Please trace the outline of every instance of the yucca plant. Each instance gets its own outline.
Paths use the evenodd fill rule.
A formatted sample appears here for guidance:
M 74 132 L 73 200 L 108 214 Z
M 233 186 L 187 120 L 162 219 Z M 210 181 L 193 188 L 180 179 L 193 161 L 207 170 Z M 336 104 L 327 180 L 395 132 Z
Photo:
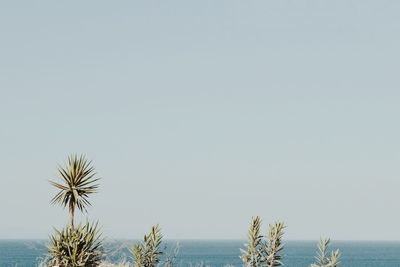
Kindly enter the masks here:
M 268 240 L 260 234 L 260 229 L 261 221 L 259 216 L 257 216 L 252 218 L 251 225 L 248 234 L 248 243 L 245 245 L 246 249 L 241 249 L 242 254 L 240 257 L 246 267 L 273 267 L 282 265 L 282 257 L 281 253 L 283 249 L 283 244 L 282 240 L 283 236 L 283 231 L 285 227 L 283 223 L 279 222 L 269 226 L 268 235 Z
M 316 263 L 310 265 L 310 267 L 339 267 L 341 254 L 339 250 L 332 251 L 330 257 L 328 254 L 328 248 L 330 243 L 330 239 L 328 237 L 327 239 L 321 238 L 319 243 L 317 247 L 317 256 L 315 257 L 316 261 Z
M 268 238 L 268 242 L 264 244 L 264 256 L 265 262 L 264 266 L 269 267 L 281 266 L 282 264 L 281 259 L 282 261 L 282 257 L 281 253 L 283 249 L 284 248 L 282 239 L 283 237 L 284 231 L 283 231 L 285 227 L 283 223 L 281 222 L 276 222 L 275 224 L 271 225 L 272 224 L 269 225 Z
M 51 258 L 49 262 L 49 266 L 70 267 L 93 267 L 99 265 L 103 255 L 103 249 L 101 239 L 101 234 L 97 223 L 93 224 L 86 223 L 86 224 L 73 227 L 69 225 L 60 231 L 56 230 L 55 235 L 51 236 L 50 240 L 49 253 Z
M 87 206 L 91 205 L 88 200 L 88 196 L 93 193 L 97 192 L 98 184 L 95 183 L 100 179 L 95 177 L 96 173 L 94 168 L 84 155 L 78 156 L 76 154 L 68 157 L 68 163 L 66 167 L 59 167 L 58 170 L 62 183 L 58 183 L 50 180 L 51 184 L 60 190 L 54 197 L 52 200 L 52 204 L 58 203 L 65 207 L 68 206 L 70 217 L 70 224 L 73 229 L 74 226 L 74 219 L 75 209 L 78 208 L 81 212 L 86 211 Z
M 241 254 L 240 258 L 241 258 L 245 266 L 250 267 L 256 267 L 261 266 L 262 260 L 262 240 L 263 236 L 261 236 L 260 231 L 261 220 L 259 216 L 257 216 L 252 218 L 250 227 L 248 233 L 248 242 L 245 246 L 245 249 L 241 249 Z
M 160 261 L 160 257 L 162 253 L 160 247 L 162 240 L 162 236 L 161 231 L 158 225 L 154 225 L 151 229 L 150 233 L 148 235 L 144 235 L 144 239 L 142 243 L 134 245 L 131 250 L 134 260 L 134 267 L 155 267 Z

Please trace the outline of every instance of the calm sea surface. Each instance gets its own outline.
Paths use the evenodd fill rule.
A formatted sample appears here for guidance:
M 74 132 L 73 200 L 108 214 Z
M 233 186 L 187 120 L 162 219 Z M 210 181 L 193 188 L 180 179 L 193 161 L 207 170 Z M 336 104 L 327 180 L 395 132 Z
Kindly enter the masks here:
M 242 265 L 239 256 L 239 248 L 243 247 L 243 241 L 180 241 L 180 247 L 179 254 L 176 260 L 178 266 L 193 266 L 200 263 L 211 266 L 224 266 L 228 264 L 238 266 Z M 337 242 L 333 244 L 332 248 L 340 248 L 342 252 L 342 266 L 355 267 L 400 267 L 400 242 Z M 0 240 L 0 266 L 25 267 L 30 267 L 37 266 L 39 262 L 45 258 L 46 250 L 46 242 L 39 240 Z M 303 241 L 288 241 L 285 246 L 284 257 L 284 262 L 285 266 L 294 267 L 307 267 L 312 263 L 315 252 L 315 242 Z M 131 261 L 130 256 L 127 248 L 137 241 L 127 241 L 110 241 L 105 245 L 108 254 L 107 259 L 115 262 L 124 258 Z M 174 248 L 176 244 L 175 240 L 165 242 L 167 252 Z

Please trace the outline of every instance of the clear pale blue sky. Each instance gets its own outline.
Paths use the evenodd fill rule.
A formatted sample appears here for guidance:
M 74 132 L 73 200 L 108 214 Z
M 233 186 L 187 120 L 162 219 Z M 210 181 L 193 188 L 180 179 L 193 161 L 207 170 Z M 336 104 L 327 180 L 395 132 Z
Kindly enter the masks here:
M 3 1 L 0 5 L 0 160 L 1 164 L 0 183 L 0 238 L 47 238 L 53 226 L 60 227 L 67 222 L 67 211 L 48 203 L 55 193 L 46 180 L 56 178 L 56 165 L 65 162 L 68 153 L 82 152 L 92 159 L 102 179 L 100 191 L 93 199 L 88 218 L 101 220 L 106 237 L 140 238 L 154 223 L 160 223 L 166 238 L 244 238 L 252 215 L 261 215 L 265 223 L 280 219 L 287 222 L 287 239 L 316 239 L 325 234 L 335 239 L 400 239 L 400 194 L 400 128 L 399 123 L 400 1 L 231 1 Z

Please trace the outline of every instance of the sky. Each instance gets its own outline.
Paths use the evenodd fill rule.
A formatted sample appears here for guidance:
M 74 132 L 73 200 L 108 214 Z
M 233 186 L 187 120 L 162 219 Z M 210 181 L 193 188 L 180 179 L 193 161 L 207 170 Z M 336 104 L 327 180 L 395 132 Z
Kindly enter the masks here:
M 251 216 L 261 215 L 265 232 L 269 223 L 282 219 L 287 224 L 285 239 L 317 240 L 320 236 L 329 236 L 335 240 L 400 240 L 400 194 L 400 123 L 400 82 L 398 72 L 400 66 L 399 1 L 342 0 L 332 1 L 311 0 L 307 1 L 214 1 L 16 1 L 0 2 L 0 163 L 0 238 L 45 238 L 68 223 L 68 210 L 49 204 L 56 191 L 47 180 L 57 180 L 57 165 L 63 165 L 71 153 L 84 153 L 93 163 L 101 180 L 99 192 L 90 197 L 92 205 L 86 214 L 78 214 L 78 221 L 100 221 L 105 238 L 139 238 L 158 222 L 166 239 L 245 239 Z

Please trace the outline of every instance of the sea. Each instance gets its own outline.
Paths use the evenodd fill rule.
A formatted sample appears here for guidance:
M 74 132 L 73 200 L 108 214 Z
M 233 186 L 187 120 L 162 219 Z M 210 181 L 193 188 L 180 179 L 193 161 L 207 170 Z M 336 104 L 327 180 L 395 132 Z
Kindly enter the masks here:
M 162 248 L 164 255 L 168 255 L 173 256 L 177 252 L 174 262 L 176 267 L 200 267 L 213 266 L 217 267 L 228 266 L 242 266 L 240 258 L 240 248 L 243 248 L 244 241 L 223 241 L 190 240 L 178 241 L 170 240 L 165 242 Z M 400 242 L 341 241 L 343 242 L 332 242 L 332 249 L 340 249 L 342 253 L 341 262 L 341 266 L 346 267 L 400 267 Z M 42 240 L 0 240 L 0 267 L 32 267 L 37 266 L 46 259 L 47 245 L 46 241 Z M 316 242 L 306 241 L 286 241 L 283 256 L 283 260 L 284 266 L 295 267 L 308 267 L 314 260 L 316 246 Z M 132 261 L 129 248 L 139 241 L 133 240 L 110 240 L 105 243 L 105 249 L 107 253 L 106 260 L 115 263 L 122 261 Z

